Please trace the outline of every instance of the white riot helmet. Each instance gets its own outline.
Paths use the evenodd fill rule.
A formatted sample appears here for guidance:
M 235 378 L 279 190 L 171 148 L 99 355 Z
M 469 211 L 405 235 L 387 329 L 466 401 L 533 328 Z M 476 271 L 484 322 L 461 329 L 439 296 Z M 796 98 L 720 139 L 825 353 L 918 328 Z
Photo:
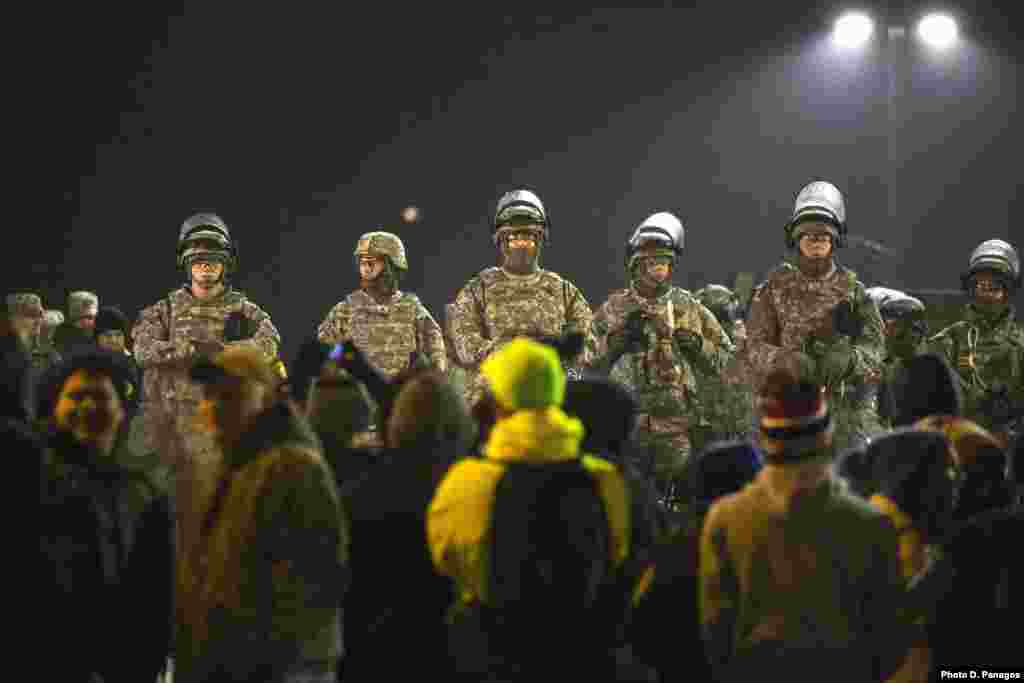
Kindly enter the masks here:
M 521 188 L 505 193 L 498 201 L 493 222 L 493 237 L 495 244 L 498 244 L 501 227 L 506 225 L 514 227 L 516 223 L 523 224 L 535 224 L 543 226 L 542 242 L 547 245 L 550 241 L 550 219 L 547 211 L 537 194 L 529 189 Z
M 796 198 L 792 215 L 785 228 L 787 246 L 791 249 L 795 247 L 798 240 L 795 229 L 799 223 L 809 220 L 822 220 L 834 227 L 834 239 L 835 247 L 843 246 L 847 232 L 845 203 L 842 193 L 830 182 L 820 180 L 811 182 L 801 189 Z
M 996 273 L 1003 281 L 1009 292 L 1021 288 L 1021 269 L 1019 256 L 1014 247 L 1005 241 L 997 239 L 991 239 L 980 244 L 971 254 L 968 270 L 963 275 L 961 279 L 963 288 L 967 293 L 971 293 L 972 285 L 971 281 L 976 274 L 983 271 L 990 271 Z
M 656 244 L 658 249 L 672 252 L 674 264 L 683 253 L 685 230 L 680 220 L 670 212 L 660 212 L 651 215 L 636 228 L 627 242 L 626 265 L 627 271 L 631 272 L 640 247 L 652 243 Z

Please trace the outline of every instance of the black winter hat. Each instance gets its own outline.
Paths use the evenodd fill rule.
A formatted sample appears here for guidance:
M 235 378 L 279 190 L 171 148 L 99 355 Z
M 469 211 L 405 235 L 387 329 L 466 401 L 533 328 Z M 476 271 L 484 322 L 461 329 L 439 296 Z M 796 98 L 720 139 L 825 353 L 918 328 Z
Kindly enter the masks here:
M 752 481 L 763 466 L 763 456 L 752 443 L 745 441 L 731 441 L 711 445 L 696 456 L 689 468 L 689 485 L 697 506 L 701 512 L 706 511 L 715 500 L 740 490 L 747 484 Z
M 902 428 L 878 437 L 869 444 L 867 452 L 880 493 L 894 502 L 913 522 L 914 526 L 930 538 L 937 538 L 946 532 L 952 511 L 955 482 L 951 474 L 954 466 L 950 443 L 945 435 L 936 431 Z
M 127 337 L 129 333 L 129 323 L 127 318 L 121 310 L 115 307 L 103 307 L 98 311 L 95 321 L 94 328 L 94 332 L 96 336 L 113 331 L 120 331 Z
M 310 388 L 314 379 L 318 378 L 324 365 L 327 361 L 332 347 L 322 342 L 316 337 L 311 337 L 306 340 L 299 349 L 292 365 L 292 371 L 290 379 L 290 386 L 293 399 L 303 403 L 308 397 Z
M 581 449 L 585 452 L 603 456 L 617 456 L 633 435 L 636 423 L 637 405 L 631 394 L 621 384 L 602 378 L 585 378 L 579 381 L 567 382 L 562 408 L 568 414 L 579 419 L 584 424 L 585 434 Z
M 962 402 L 961 393 L 957 378 L 947 362 L 942 356 L 932 353 L 926 353 L 915 356 L 902 365 L 888 387 L 893 424 L 898 427 L 911 425 L 919 420 L 932 415 L 946 415 L 958 417 L 962 412 Z

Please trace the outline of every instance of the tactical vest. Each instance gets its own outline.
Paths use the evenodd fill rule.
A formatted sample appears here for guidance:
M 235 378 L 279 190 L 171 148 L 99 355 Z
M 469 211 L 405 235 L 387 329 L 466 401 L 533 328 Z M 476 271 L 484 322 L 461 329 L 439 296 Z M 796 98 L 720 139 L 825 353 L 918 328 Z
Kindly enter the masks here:
M 396 302 L 379 305 L 362 292 L 354 292 L 345 298 L 351 312 L 348 332 L 356 346 L 365 354 L 370 365 L 390 379 L 409 368 L 410 355 L 418 350 L 417 319 L 420 307 L 418 297 L 409 293 L 403 293 Z
M 559 336 L 565 332 L 569 312 L 571 308 L 569 282 L 549 271 L 540 271 L 536 277 L 513 278 L 508 276 L 499 268 L 491 268 L 479 274 L 480 288 L 480 298 L 477 302 L 484 325 L 483 336 L 488 339 L 511 338 L 517 336 Z
M 1010 319 L 987 329 L 983 329 L 969 320 L 963 320 L 953 324 L 933 337 L 929 342 L 936 342 L 947 336 L 950 340 L 953 362 L 965 389 L 973 393 L 985 392 L 994 383 L 999 382 L 1009 385 L 1019 382 L 1024 370 L 1019 363 L 1024 344 L 1011 333 L 1014 322 Z

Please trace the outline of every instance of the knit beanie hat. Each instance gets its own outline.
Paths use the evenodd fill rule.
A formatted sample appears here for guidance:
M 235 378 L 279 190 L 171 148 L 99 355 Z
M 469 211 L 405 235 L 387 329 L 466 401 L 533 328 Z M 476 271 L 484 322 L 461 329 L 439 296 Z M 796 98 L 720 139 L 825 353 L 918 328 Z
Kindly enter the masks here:
M 491 391 L 497 402 L 503 409 L 511 411 L 538 409 L 561 405 L 564 399 L 566 380 L 558 354 L 553 348 L 526 338 L 517 338 L 486 358 L 481 365 L 481 373 L 488 383 Z
M 84 291 L 76 291 L 69 294 L 67 305 L 68 313 L 67 317 L 70 322 L 74 322 L 81 318 L 96 315 L 99 302 L 98 296 L 92 292 Z
M 754 445 L 746 441 L 734 441 L 713 444 L 698 454 L 688 471 L 690 489 L 694 497 L 699 512 L 706 512 L 715 500 L 740 490 L 755 478 L 763 464 L 760 452 Z
M 832 421 L 824 387 L 814 383 L 799 380 L 787 371 L 775 371 L 768 375 L 760 390 L 757 403 L 762 449 L 766 460 L 773 463 L 802 461 L 827 455 L 832 443 Z
M 908 426 L 926 417 L 933 415 L 960 416 L 962 408 L 962 399 L 957 379 L 946 360 L 940 355 L 932 353 L 924 353 L 913 357 L 900 367 L 888 387 L 892 417 L 894 426 Z
M 108 332 L 119 331 L 127 336 L 129 325 L 127 317 L 116 307 L 105 307 L 100 309 L 96 317 L 94 328 L 94 333 L 98 336 Z

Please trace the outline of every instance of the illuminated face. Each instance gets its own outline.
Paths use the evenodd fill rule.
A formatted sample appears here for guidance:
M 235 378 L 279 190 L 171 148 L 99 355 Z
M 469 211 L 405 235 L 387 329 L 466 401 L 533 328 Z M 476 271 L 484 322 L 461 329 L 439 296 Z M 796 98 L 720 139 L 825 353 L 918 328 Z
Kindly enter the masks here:
M 87 372 L 83 370 L 74 373 L 66 380 L 59 395 L 54 412 L 58 427 L 71 433 L 80 442 L 94 446 L 107 453 L 112 447 L 118 431 L 126 417 L 123 405 L 110 378 L 104 375 Z
M 74 321 L 74 325 L 79 328 L 88 332 L 90 332 L 95 328 L 96 312 L 93 308 L 93 310 L 87 311 L 86 314 L 78 318 Z
M 359 255 L 359 268 L 360 278 L 365 281 L 370 281 L 379 277 L 384 270 L 385 264 L 383 257 L 371 255 Z
M 227 377 L 204 387 L 204 395 L 199 405 L 198 416 L 200 425 L 214 436 L 221 445 L 234 443 L 244 432 L 253 418 L 266 407 L 270 387 L 263 384 L 234 377 Z
M 810 259 L 822 259 L 830 256 L 833 248 L 833 237 L 828 225 L 820 222 L 804 224 L 799 237 L 798 245 L 801 255 Z
M 499 230 L 503 230 L 501 237 L 502 249 L 505 260 L 505 266 L 514 272 L 530 270 L 536 262 L 540 239 L 543 233 L 543 226 L 536 224 L 525 224 L 521 225 L 506 225 L 500 226 Z
M 974 278 L 974 297 L 979 303 L 988 304 L 996 304 L 1005 302 L 1008 296 L 1008 292 L 999 279 L 989 272 L 980 272 Z
M 124 333 L 119 330 L 108 330 L 96 336 L 97 345 L 101 348 L 117 352 L 124 352 L 126 348 L 126 341 Z
M 190 271 L 192 282 L 204 288 L 213 287 L 221 281 L 224 273 L 224 264 L 218 261 L 209 260 L 211 261 L 200 261 L 194 262 L 191 266 Z

